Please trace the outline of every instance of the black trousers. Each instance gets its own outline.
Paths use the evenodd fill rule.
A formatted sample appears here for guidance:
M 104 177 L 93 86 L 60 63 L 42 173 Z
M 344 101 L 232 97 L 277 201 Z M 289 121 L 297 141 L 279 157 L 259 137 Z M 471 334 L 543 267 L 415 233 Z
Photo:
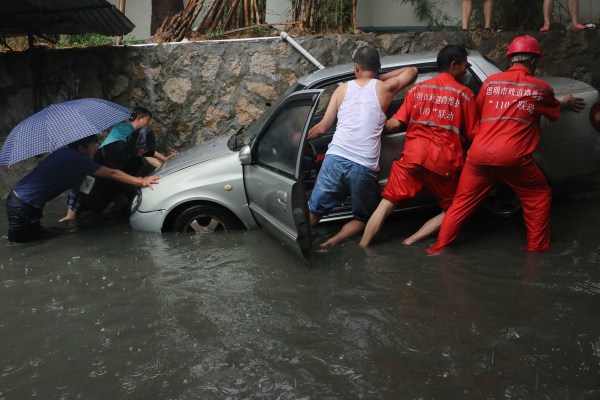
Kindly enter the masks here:
M 40 239 L 43 232 L 40 223 L 42 216 L 42 210 L 35 208 L 18 198 L 12 190 L 6 200 L 6 206 L 9 225 L 8 234 L 8 240 L 12 242 L 25 242 Z

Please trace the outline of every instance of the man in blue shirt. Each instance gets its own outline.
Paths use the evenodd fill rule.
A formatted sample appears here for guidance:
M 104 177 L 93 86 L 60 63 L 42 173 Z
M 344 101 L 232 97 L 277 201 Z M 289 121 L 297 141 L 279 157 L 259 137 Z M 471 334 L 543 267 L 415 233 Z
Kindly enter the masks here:
M 6 202 L 7 214 L 9 223 L 8 240 L 14 242 L 23 242 L 38 239 L 42 236 L 43 231 L 40 222 L 45 204 L 67 190 L 80 184 L 86 175 L 105 178 L 131 185 L 149 187 L 159 180 L 161 176 L 134 177 L 119 170 L 105 167 L 92 160 L 98 147 L 97 136 L 93 135 L 72 143 L 68 147 L 59 149 L 51 153 L 32 171 L 18 182 L 8 196 Z

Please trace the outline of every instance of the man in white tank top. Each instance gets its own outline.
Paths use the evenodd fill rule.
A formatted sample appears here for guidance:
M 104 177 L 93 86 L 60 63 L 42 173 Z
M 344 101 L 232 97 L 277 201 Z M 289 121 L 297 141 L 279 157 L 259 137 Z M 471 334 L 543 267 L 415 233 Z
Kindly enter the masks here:
M 378 51 L 373 45 L 367 45 L 357 49 L 353 57 L 356 79 L 339 86 L 332 95 L 323 119 L 311 129 L 308 135 L 309 141 L 328 131 L 337 118 L 336 130 L 327 152 L 308 205 L 309 206 L 311 226 L 317 224 L 321 217 L 350 195 L 352 200 L 353 219 L 344 225 L 340 231 L 320 246 L 329 247 L 362 232 L 370 216 L 379 204 L 380 196 L 380 189 L 378 181 L 379 161 L 381 145 L 381 134 L 386 121 L 385 113 L 396 93 L 415 81 L 418 71 L 414 67 L 403 68 L 378 76 L 381 65 Z

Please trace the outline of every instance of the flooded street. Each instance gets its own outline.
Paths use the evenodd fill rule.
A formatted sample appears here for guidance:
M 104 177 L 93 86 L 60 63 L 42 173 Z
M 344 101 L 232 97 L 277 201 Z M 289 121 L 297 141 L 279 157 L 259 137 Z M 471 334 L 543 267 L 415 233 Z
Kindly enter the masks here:
M 463 399 L 600 399 L 600 195 L 593 193 L 555 201 L 552 214 L 553 247 L 546 254 L 525 253 L 525 232 L 521 218 L 498 220 L 482 214 L 475 217 L 451 249 L 438 257 L 424 255 L 433 238 L 408 248 L 401 243 L 429 214 L 390 220 L 367 252 L 359 249 L 356 240 L 328 251 L 316 250 L 313 259 L 306 265 L 259 229 L 222 235 L 159 235 L 132 231 L 127 224 L 106 220 L 82 224 L 77 233 L 66 233 L 45 242 L 13 246 L 0 241 L 0 399 Z M 47 225 L 60 217 L 65 205 L 60 199 L 46 207 L 44 220 Z M 338 226 L 319 227 L 314 238 L 315 246 Z M 3 205 L 0 232 L 6 234 L 6 217 Z

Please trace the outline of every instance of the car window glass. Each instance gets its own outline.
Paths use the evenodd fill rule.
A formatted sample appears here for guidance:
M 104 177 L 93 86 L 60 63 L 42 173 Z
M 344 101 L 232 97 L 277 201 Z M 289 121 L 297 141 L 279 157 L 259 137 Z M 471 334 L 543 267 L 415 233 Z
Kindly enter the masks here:
M 269 108 L 264 111 L 249 127 L 246 131 L 244 135 L 244 144 L 250 144 L 261 129 L 270 116 Z M 271 105 L 269 107 L 273 109 L 277 108 L 290 94 L 304 89 L 304 86 L 297 83 L 291 87 L 282 95 Z
M 326 109 L 329 103 L 331 97 L 334 91 L 338 88 L 339 84 L 331 84 L 322 88 L 324 91 L 320 98 L 315 114 L 316 116 L 321 117 L 325 114 Z
M 301 104 L 291 105 L 283 109 L 273 120 L 258 140 L 256 158 L 256 162 L 261 165 L 269 167 L 293 176 L 295 172 L 299 151 L 303 131 L 311 109 L 311 104 Z
M 472 90 L 475 95 L 478 93 L 482 83 L 476 76 L 476 75 L 471 72 L 468 68 L 465 77 L 461 83 Z

